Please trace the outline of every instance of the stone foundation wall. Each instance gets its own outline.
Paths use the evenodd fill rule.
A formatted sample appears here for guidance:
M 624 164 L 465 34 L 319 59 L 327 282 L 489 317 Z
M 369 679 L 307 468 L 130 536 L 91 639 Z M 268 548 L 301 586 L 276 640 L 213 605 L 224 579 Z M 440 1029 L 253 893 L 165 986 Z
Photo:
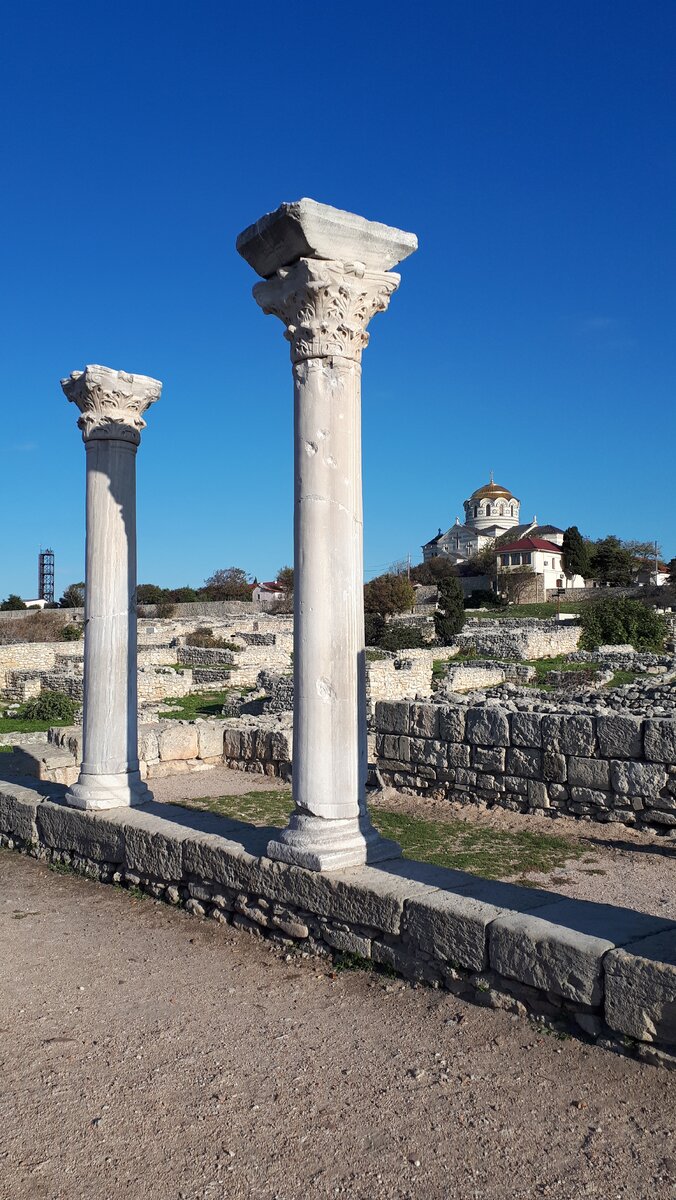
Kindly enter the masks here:
M 0 693 L 4 693 L 6 686 L 7 672 L 20 671 L 32 671 L 49 670 L 55 666 L 57 653 L 61 651 L 63 643 L 12 643 L 0 645 Z
M 193 689 L 193 674 L 191 670 L 187 670 L 179 672 L 167 667 L 141 667 L 138 672 L 138 698 L 139 704 L 159 703 L 166 698 L 179 697 L 189 694 Z
M 432 696 L 432 671 L 435 658 L 444 657 L 451 653 L 450 648 L 407 650 L 381 660 L 367 661 L 366 670 L 367 712 L 369 719 L 373 720 L 376 704 L 380 701 L 389 700 L 393 701 L 405 697 Z
M 580 626 L 572 622 L 543 621 L 524 619 L 495 618 L 467 621 L 456 641 L 461 652 L 471 651 L 483 657 L 494 659 L 538 659 L 568 654 L 577 650 L 581 632 Z
M 142 889 L 153 898 L 184 907 L 188 913 L 323 955 L 349 953 L 470 1001 L 520 1016 L 530 1013 L 557 1029 L 581 1032 L 604 1046 L 637 1054 L 651 1062 L 675 1065 L 676 1035 L 673 1016 L 676 999 L 675 924 L 660 918 L 606 905 L 565 899 L 554 893 L 479 879 L 467 874 L 403 860 L 321 874 L 274 862 L 265 855 L 272 831 L 165 804 L 91 814 L 68 808 L 56 797 L 45 798 L 28 788 L 0 784 L 0 844 L 103 882 Z
M 550 815 L 565 814 L 605 822 L 644 825 L 664 831 L 676 826 L 676 719 L 646 718 L 609 712 L 600 716 L 509 711 L 493 705 L 470 706 L 401 702 L 376 704 L 376 763 L 385 782 L 404 792 L 467 802 L 479 801 L 521 812 L 539 810 Z
M 176 657 L 175 661 L 182 665 L 199 666 L 211 666 L 236 663 L 237 659 L 234 651 L 218 648 L 210 648 L 186 645 L 178 647 L 175 651 Z

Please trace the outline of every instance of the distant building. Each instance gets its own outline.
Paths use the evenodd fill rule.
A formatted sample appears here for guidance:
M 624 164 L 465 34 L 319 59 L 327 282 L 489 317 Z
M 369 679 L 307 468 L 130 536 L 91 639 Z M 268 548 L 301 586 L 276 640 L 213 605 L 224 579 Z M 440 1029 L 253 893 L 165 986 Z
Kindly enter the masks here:
M 286 596 L 286 592 L 278 582 L 274 581 L 270 581 L 256 584 L 253 588 L 252 593 L 252 601 L 263 606 L 283 600 Z
M 504 590 L 501 586 L 501 576 L 514 570 L 531 571 L 537 578 L 539 595 L 544 599 L 548 589 L 564 589 L 584 586 L 584 579 L 578 575 L 567 577 L 563 569 L 560 542 L 536 536 L 532 533 L 514 541 L 510 540 L 497 546 L 495 550 L 497 570 L 498 591 Z

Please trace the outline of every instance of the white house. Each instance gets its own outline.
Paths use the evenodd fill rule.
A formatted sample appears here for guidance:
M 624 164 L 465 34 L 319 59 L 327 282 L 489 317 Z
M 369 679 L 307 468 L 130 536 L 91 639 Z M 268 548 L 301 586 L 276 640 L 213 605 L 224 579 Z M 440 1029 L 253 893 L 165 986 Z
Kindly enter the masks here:
M 530 535 L 499 545 L 496 550 L 498 590 L 501 590 L 500 582 L 501 576 L 516 569 L 530 569 L 537 578 L 538 584 L 538 594 L 544 600 L 548 589 L 567 589 L 584 586 L 584 579 L 578 575 L 567 577 L 563 568 L 561 544 L 552 540 Z
M 252 600 L 254 604 L 259 604 L 263 606 L 285 599 L 286 593 L 280 584 L 275 581 L 269 581 L 260 583 L 255 585 L 252 591 Z

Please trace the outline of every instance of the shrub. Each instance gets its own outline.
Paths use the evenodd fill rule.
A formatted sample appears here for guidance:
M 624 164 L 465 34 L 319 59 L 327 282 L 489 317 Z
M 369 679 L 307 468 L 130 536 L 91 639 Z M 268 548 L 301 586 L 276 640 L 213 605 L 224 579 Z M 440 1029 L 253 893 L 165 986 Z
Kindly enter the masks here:
M 81 639 L 83 635 L 83 627 L 76 624 L 68 624 L 63 626 L 61 633 L 61 640 L 66 641 L 76 641 Z
M 364 606 L 366 611 L 386 615 L 412 610 L 415 604 L 415 590 L 405 575 L 384 574 L 375 578 L 364 585 Z
M 601 645 L 613 645 L 630 644 L 637 650 L 662 651 L 667 631 L 666 622 L 656 611 L 639 600 L 609 596 L 591 602 L 582 607 L 580 617 L 582 628 L 581 647 L 590 651 Z
M 506 602 L 497 594 L 491 590 L 487 589 L 475 589 L 464 601 L 464 608 L 471 609 L 489 607 L 495 608 L 500 607 L 504 607 Z
M 45 691 L 35 698 L 24 703 L 18 710 L 18 716 L 23 719 L 45 721 L 57 721 L 74 722 L 77 705 L 72 698 L 63 693 L 52 691 Z
M 215 637 L 211 628 L 204 627 L 187 635 L 185 643 L 188 646 L 212 649 L 221 649 L 233 651 L 238 651 L 240 647 L 221 638 Z
M 0 605 L 0 611 L 14 611 L 25 610 L 27 607 L 24 601 L 16 594 L 10 594 Z
M 457 579 L 451 577 L 440 583 L 438 600 L 439 610 L 435 614 L 435 629 L 439 642 L 444 645 L 450 645 L 462 628 L 465 621 L 463 593 Z
M 367 646 L 379 646 L 381 638 L 385 630 L 386 624 L 384 617 L 379 613 L 365 612 L 365 641 Z
M 27 612 L 25 617 L 20 617 L 14 620 L 0 622 L 0 644 L 23 642 L 37 643 L 54 642 L 61 640 L 61 633 L 64 623 L 63 615 L 59 613 L 38 611 L 33 613 Z
M 418 627 L 409 624 L 397 622 L 387 624 L 380 638 L 378 645 L 382 650 L 396 651 L 410 649 L 424 648 L 426 644 Z
M 167 619 L 174 615 L 175 609 L 175 604 L 167 602 L 157 603 L 156 610 L 156 617 L 162 619 Z

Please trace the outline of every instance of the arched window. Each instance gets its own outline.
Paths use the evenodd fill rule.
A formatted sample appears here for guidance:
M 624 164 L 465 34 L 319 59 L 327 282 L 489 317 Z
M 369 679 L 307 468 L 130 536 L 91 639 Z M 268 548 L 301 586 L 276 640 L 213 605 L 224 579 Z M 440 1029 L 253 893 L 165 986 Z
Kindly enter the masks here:
M 490 503 L 486 502 L 486 516 L 490 516 L 491 512 L 491 508 Z
M 513 503 L 510 507 L 510 514 L 513 518 L 514 514 L 514 505 Z
M 474 507 L 473 514 L 475 518 L 478 516 L 478 506 L 475 505 Z
M 505 508 L 504 503 L 500 503 L 500 515 L 503 516 L 505 515 Z

